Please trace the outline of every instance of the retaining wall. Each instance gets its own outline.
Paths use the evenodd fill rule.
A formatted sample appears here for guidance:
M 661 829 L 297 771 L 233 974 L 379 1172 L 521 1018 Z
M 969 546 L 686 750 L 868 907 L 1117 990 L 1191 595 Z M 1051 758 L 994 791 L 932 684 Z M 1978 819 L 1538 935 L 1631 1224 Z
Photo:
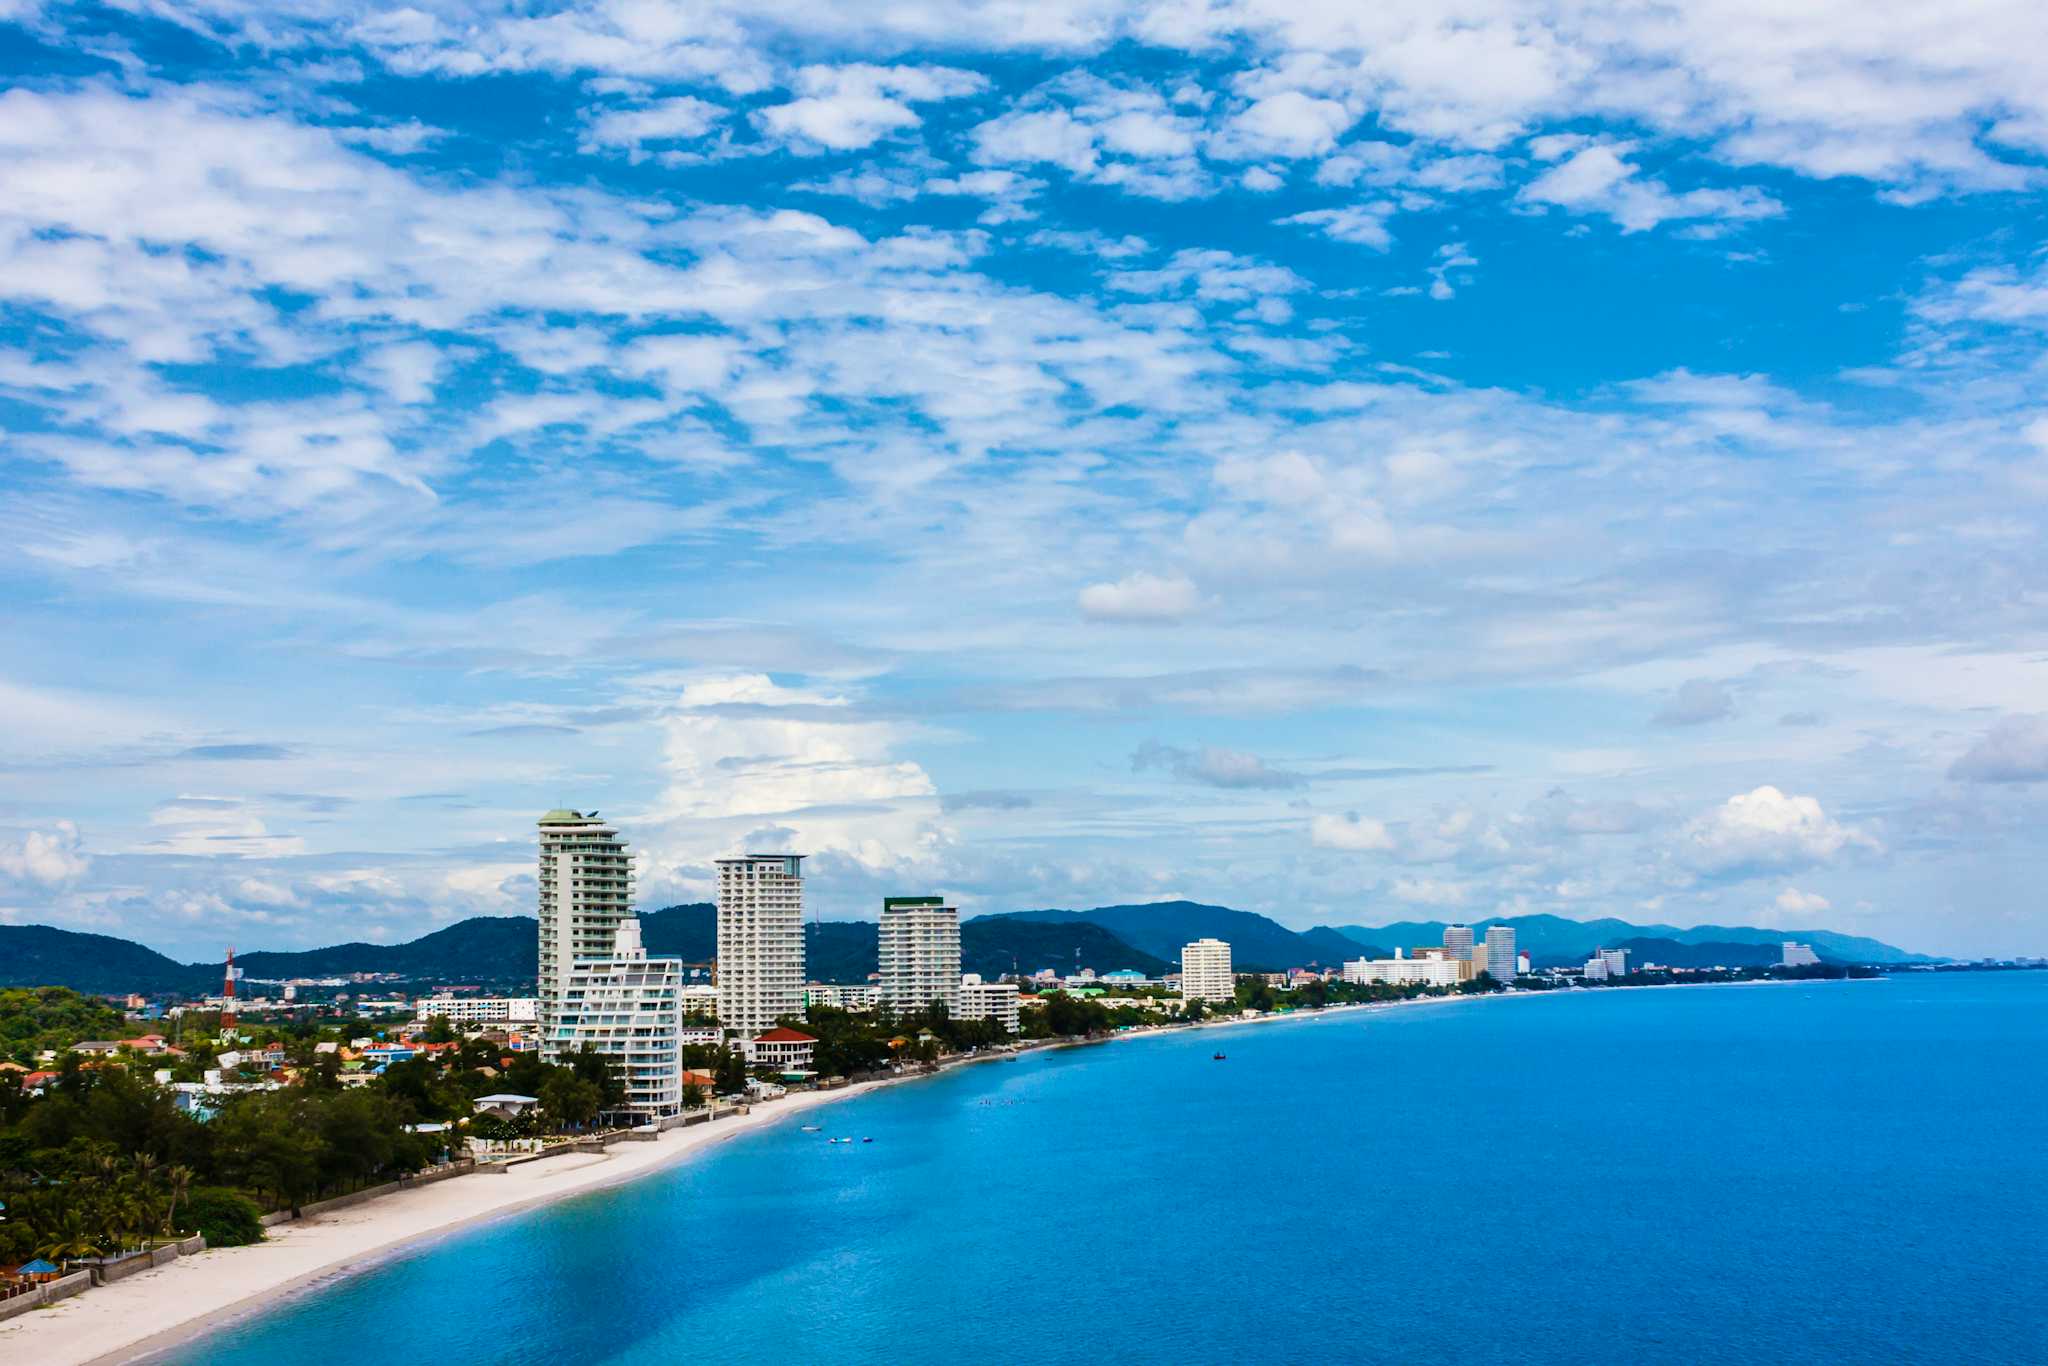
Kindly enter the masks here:
M 44 1283 L 24 1294 L 0 1301 L 0 1323 L 35 1309 L 80 1293 L 91 1286 L 94 1280 L 90 1271 L 79 1271 L 50 1282 Z

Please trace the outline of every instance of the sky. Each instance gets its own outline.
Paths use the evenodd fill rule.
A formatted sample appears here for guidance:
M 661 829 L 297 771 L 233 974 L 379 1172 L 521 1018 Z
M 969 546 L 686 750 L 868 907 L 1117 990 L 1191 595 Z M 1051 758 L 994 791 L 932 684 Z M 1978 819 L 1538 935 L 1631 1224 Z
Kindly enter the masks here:
M 2034 1 L 1292 0 L 456 3 L 0 0 L 0 920 L 123 935 L 179 955 L 407 938 L 472 915 L 532 912 L 534 820 L 555 805 L 602 811 L 635 847 L 643 906 L 710 898 L 710 859 L 746 850 L 808 853 L 808 901 L 824 917 L 873 916 L 883 894 L 946 894 L 967 913 L 1192 897 L 1306 926 L 1533 914 L 1842 930 L 1937 954 L 2048 953 L 2048 253 L 2048 11 Z

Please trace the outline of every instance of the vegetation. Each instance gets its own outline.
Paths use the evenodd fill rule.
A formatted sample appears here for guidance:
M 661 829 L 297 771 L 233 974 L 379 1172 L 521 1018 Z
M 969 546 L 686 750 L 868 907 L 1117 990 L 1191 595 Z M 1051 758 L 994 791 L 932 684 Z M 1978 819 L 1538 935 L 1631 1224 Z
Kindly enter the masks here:
M 85 996 L 64 987 L 0 989 L 0 1058 L 31 1066 L 36 1054 L 44 1050 L 63 1049 L 86 1039 L 115 1040 L 129 1036 L 129 1027 L 122 1013 L 97 998 Z

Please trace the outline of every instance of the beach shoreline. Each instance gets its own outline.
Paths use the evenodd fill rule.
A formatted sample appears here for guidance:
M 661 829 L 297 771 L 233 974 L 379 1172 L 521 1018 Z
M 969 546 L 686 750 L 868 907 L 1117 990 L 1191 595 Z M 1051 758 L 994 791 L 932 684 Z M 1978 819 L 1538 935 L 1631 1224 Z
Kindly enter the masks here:
M 1573 992 L 1521 992 L 1417 997 L 1401 1001 L 1344 1004 L 1280 1014 L 1209 1019 L 1193 1025 L 1138 1030 L 1088 1039 L 1050 1040 L 958 1060 L 933 1073 L 915 1072 L 755 1104 L 742 1116 L 668 1131 L 652 1142 L 618 1142 L 602 1153 L 574 1153 L 522 1165 L 503 1173 L 479 1173 L 395 1193 L 309 1219 L 276 1225 L 263 1243 L 196 1254 L 0 1324 L 0 1357 L 52 1366 L 102 1366 L 148 1359 L 250 1316 L 270 1311 L 280 1302 L 474 1228 L 657 1174 L 718 1145 L 829 1104 L 964 1067 L 1036 1052 L 1289 1021 L 1298 1022 L 1473 1001 L 1577 995 Z

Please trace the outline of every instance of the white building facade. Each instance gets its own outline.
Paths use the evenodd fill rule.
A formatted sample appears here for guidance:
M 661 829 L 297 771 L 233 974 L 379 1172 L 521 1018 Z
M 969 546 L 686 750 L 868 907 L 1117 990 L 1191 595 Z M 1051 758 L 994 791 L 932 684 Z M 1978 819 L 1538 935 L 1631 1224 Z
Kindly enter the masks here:
M 471 997 L 436 995 L 415 1001 L 415 1018 L 424 1021 L 440 1015 L 456 1026 L 494 1024 L 533 1024 L 538 1022 L 539 1003 L 537 998 Z
M 548 1038 L 551 1055 L 558 1057 L 588 1047 L 607 1056 L 625 1084 L 628 1107 L 641 1113 L 665 1116 L 681 1112 L 681 1075 L 678 996 L 682 974 L 681 959 L 647 956 L 641 943 L 638 920 L 630 919 L 617 926 L 613 952 L 607 957 L 578 961 L 570 968 Z
M 539 949 L 538 998 L 544 1057 L 548 1057 L 558 1003 L 572 965 L 579 959 L 602 959 L 612 954 L 617 927 L 632 916 L 633 859 L 615 829 L 592 814 L 557 808 L 539 819 Z
M 803 910 L 802 855 L 751 855 L 718 860 L 717 943 L 717 1016 L 725 1031 L 747 1039 L 772 1028 L 781 1017 L 801 1015 L 804 1007 L 805 949 L 802 918 Z
M 1821 962 L 1819 958 L 1809 945 L 1788 941 L 1781 944 L 1781 967 L 1815 966 Z
M 936 1003 L 945 1005 L 950 1016 L 960 1015 L 961 947 L 957 910 L 938 897 L 885 897 L 878 932 L 880 1004 L 894 1013 L 916 1012 Z
M 959 980 L 959 1019 L 992 1019 L 1012 1035 L 1021 1032 L 1018 986 L 1012 982 L 987 983 L 977 974 L 965 974 Z
M 1230 944 L 1216 939 L 1205 938 L 1185 945 L 1182 952 L 1181 993 L 1185 1000 L 1226 1001 L 1234 998 L 1235 987 Z
M 1484 969 L 1501 985 L 1511 985 L 1517 975 L 1516 933 L 1514 927 L 1505 925 L 1493 925 L 1486 930 L 1484 942 Z
M 1447 955 L 1440 957 L 1402 957 L 1374 960 L 1363 959 L 1347 961 L 1342 969 L 1345 982 L 1361 984 L 1378 982 L 1399 985 L 1453 986 L 1472 975 L 1472 962 L 1454 959 Z
M 880 1003 L 880 987 L 873 985 L 850 985 L 811 983 L 805 987 L 805 1005 L 820 1005 L 855 1012 L 874 1011 Z
M 1473 930 L 1467 925 L 1455 924 L 1445 927 L 1443 938 L 1443 945 L 1451 957 L 1460 961 L 1467 961 L 1472 958 L 1475 940 Z

